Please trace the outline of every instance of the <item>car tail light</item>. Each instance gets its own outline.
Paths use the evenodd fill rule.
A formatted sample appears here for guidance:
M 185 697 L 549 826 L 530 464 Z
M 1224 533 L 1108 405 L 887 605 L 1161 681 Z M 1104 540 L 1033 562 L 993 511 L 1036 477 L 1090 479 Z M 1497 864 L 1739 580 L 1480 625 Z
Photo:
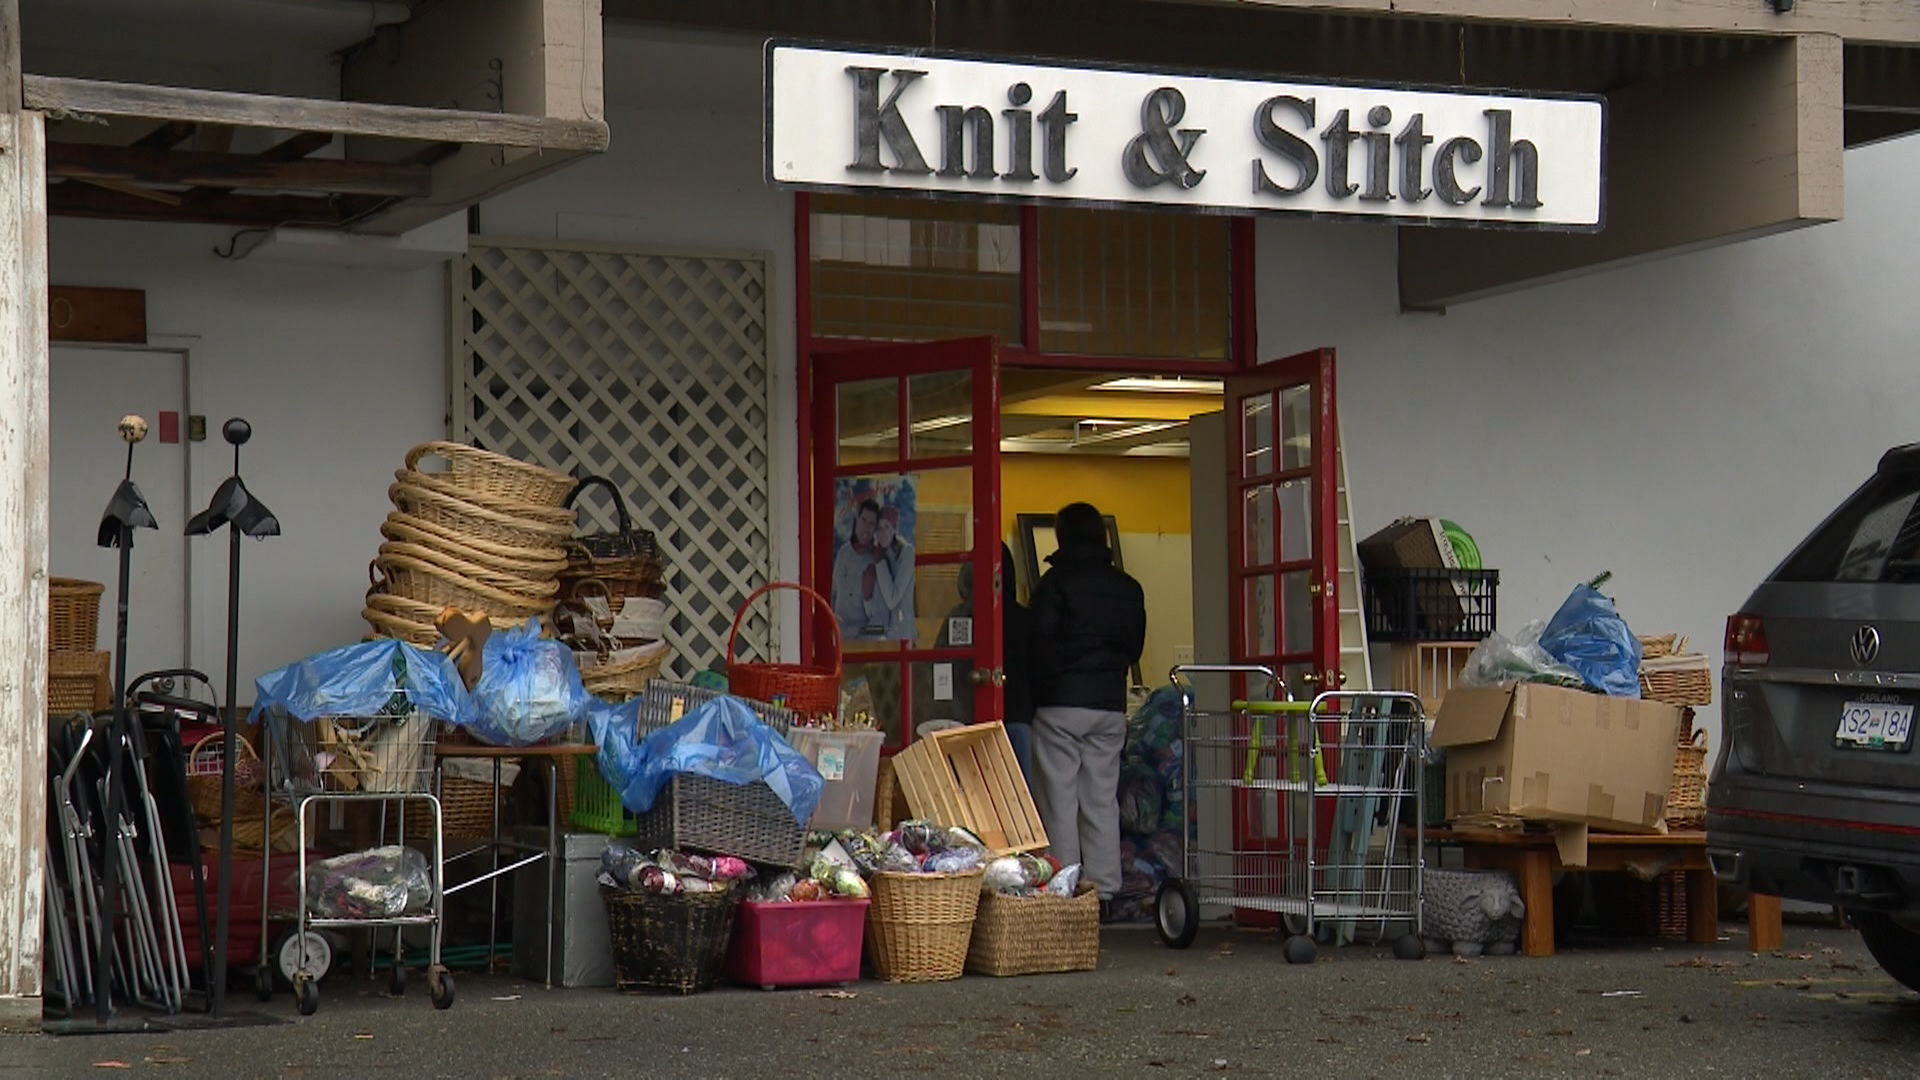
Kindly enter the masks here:
M 1736 666 L 1751 667 L 1768 665 L 1770 659 L 1770 651 L 1763 619 L 1756 615 L 1746 614 L 1736 614 L 1728 618 L 1724 645 L 1726 660 Z

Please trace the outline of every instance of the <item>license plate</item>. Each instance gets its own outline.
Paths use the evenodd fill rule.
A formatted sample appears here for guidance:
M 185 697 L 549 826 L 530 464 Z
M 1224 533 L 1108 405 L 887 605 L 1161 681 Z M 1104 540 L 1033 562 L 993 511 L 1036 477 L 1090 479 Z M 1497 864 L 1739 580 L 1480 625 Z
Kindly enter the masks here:
M 1836 745 L 1872 750 L 1903 751 L 1909 746 L 1912 737 L 1914 705 L 1880 702 L 1850 701 L 1845 703 L 1835 736 Z

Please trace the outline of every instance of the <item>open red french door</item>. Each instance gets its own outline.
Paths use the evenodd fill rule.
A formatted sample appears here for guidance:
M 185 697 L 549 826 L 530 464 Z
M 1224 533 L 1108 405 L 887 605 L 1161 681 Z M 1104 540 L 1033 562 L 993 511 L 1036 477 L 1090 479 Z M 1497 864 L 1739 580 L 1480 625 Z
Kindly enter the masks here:
M 864 678 L 890 753 L 910 741 L 917 726 L 936 719 L 969 723 L 1001 718 L 999 399 L 997 345 L 990 337 L 815 353 L 812 359 L 812 462 L 809 497 L 812 514 L 813 587 L 832 604 L 844 644 L 844 687 Z
M 1228 440 L 1229 610 L 1233 663 L 1269 667 L 1281 676 L 1289 697 L 1310 702 L 1315 693 L 1340 686 L 1338 630 L 1334 351 L 1322 349 L 1268 362 L 1225 381 Z M 1250 739 L 1246 779 L 1276 782 L 1271 788 L 1252 784 L 1238 793 L 1233 812 L 1234 850 L 1248 854 L 1237 871 L 1243 893 L 1296 896 L 1304 884 L 1305 798 L 1287 794 L 1280 781 L 1301 782 L 1306 755 L 1280 753 L 1278 716 L 1243 721 L 1237 736 Z M 1332 826 L 1331 809 L 1323 806 L 1312 845 L 1324 851 Z M 1267 688 L 1253 681 L 1234 688 L 1239 697 L 1258 700 Z M 1328 729 L 1321 743 L 1330 748 L 1339 737 Z M 1336 765 L 1329 751 L 1325 766 L 1331 776 Z

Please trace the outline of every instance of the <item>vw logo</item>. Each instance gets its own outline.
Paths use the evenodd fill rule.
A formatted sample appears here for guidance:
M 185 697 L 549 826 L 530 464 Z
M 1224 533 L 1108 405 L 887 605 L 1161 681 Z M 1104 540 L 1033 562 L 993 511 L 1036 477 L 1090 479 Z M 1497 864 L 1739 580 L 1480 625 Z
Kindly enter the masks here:
M 1862 627 L 1855 632 L 1850 643 L 1851 656 L 1857 666 L 1865 667 L 1873 663 L 1877 657 L 1881 643 L 1877 629 L 1870 625 Z

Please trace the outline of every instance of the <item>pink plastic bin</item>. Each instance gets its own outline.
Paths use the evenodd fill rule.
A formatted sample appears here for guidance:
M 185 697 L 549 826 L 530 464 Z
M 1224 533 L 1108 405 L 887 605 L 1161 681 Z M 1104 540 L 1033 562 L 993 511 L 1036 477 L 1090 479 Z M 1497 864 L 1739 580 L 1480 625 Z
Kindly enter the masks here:
M 865 920 L 869 899 L 836 899 L 804 902 L 741 902 L 728 955 L 728 975 L 741 984 L 767 989 L 845 984 L 857 981 L 860 975 Z

